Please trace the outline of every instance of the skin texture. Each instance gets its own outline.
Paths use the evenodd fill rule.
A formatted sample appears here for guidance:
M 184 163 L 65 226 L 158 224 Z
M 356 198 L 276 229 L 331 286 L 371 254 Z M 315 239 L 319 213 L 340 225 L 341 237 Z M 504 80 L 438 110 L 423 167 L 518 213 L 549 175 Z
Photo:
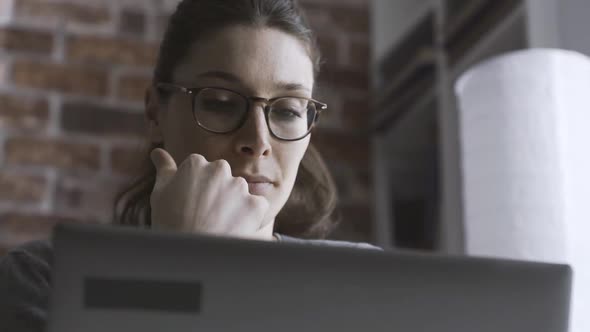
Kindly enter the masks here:
M 164 149 L 155 149 L 151 155 L 158 172 L 156 185 L 151 197 L 153 224 L 157 227 L 199 233 L 271 240 L 274 220 L 291 193 L 300 163 L 309 145 L 310 137 L 294 142 L 281 141 L 272 137 L 265 122 L 262 102 L 253 103 L 246 122 L 238 131 L 223 135 L 210 133 L 198 127 L 191 114 L 191 97 L 181 93 L 173 94 L 167 105 L 161 106 L 156 92 L 152 90 L 148 94 L 146 109 L 152 142 L 164 142 Z M 255 96 L 269 99 L 286 96 L 311 97 L 314 82 L 312 62 L 302 42 L 288 34 L 276 29 L 240 26 L 233 26 L 219 31 L 192 47 L 187 57 L 175 70 L 173 83 L 187 87 L 224 87 L 248 96 Z M 261 193 L 248 186 L 247 175 L 263 175 L 273 182 Z

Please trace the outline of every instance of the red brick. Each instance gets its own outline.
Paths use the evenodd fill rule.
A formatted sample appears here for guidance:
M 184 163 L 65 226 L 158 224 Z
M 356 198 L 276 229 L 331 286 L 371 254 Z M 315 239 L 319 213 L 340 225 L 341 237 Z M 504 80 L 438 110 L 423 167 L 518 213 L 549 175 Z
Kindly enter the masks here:
M 162 39 L 165 33 L 170 19 L 170 15 L 166 14 L 161 14 L 163 15 L 157 15 L 155 21 L 156 23 L 157 39 Z
M 367 70 L 369 69 L 370 59 L 370 45 L 367 39 L 366 41 L 350 41 L 349 57 L 349 61 L 350 61 L 349 65 L 353 67 Z
M 105 96 L 107 91 L 108 77 L 105 71 L 90 68 L 81 66 L 67 65 L 52 63 L 41 63 L 36 61 L 24 60 L 21 59 L 14 62 L 12 70 L 12 76 L 13 82 L 17 85 L 40 89 L 76 94 L 81 94 L 95 96 Z
M 53 228 L 57 223 L 68 222 L 77 222 L 74 219 L 58 215 L 25 214 L 15 212 L 13 213 L 5 213 L 0 215 L 0 247 L 7 248 L 15 247 L 26 242 L 35 240 L 46 239 L 50 237 Z
M 329 108 L 323 112 L 320 118 L 319 128 L 326 127 L 336 127 L 340 126 L 341 107 L 342 97 L 338 91 L 334 91 L 328 87 L 320 85 L 314 92 L 313 96 L 317 100 L 327 104 Z
M 9 246 L 5 245 L 4 245 L 0 243 L 0 259 L 2 259 L 2 257 L 6 255 L 11 248 Z
M 46 55 L 52 54 L 54 40 L 52 34 L 46 32 L 10 27 L 6 27 L 1 29 L 0 30 L 0 47 L 6 50 Z
M 343 31 L 343 34 L 347 32 L 368 34 L 370 25 L 369 20 L 369 13 L 368 8 L 353 8 L 332 6 L 330 10 L 332 15 L 333 20 L 338 28 Z
M 37 203 L 43 200 L 46 190 L 47 182 L 44 177 L 1 172 L 0 173 L 0 200 L 5 201 L 9 201 L 23 203 Z
M 115 194 L 120 190 L 120 184 L 112 179 L 107 177 L 91 179 L 79 178 L 71 176 L 64 176 L 57 179 L 54 201 L 56 211 L 67 211 L 69 215 L 75 215 L 86 222 L 99 223 L 104 223 L 112 221 Z
M 144 12 L 137 11 L 130 9 L 123 9 L 121 13 L 119 31 L 123 34 L 131 36 L 141 37 L 145 34 L 146 26 L 146 18 Z
M 332 20 L 328 6 L 318 4 L 317 2 L 301 2 L 302 6 L 306 16 L 306 18 L 310 27 L 316 34 L 327 31 L 333 32 L 334 30 L 332 26 Z
M 371 110 L 371 101 L 365 98 L 358 99 L 356 98 L 344 98 L 341 117 L 344 128 L 355 131 L 359 131 L 366 130 L 370 122 L 369 119 L 372 113 Z
M 361 171 L 357 172 L 356 176 L 356 180 L 357 178 L 359 184 L 365 188 L 369 188 L 369 191 L 373 185 L 373 170 L 369 169 L 366 171 Z
M 10 74 L 9 68 L 10 70 L 11 65 L 8 59 L 4 58 L 5 59 L 0 59 L 0 84 L 6 84 L 8 80 L 9 72 Z
M 6 94 L 0 94 L 0 117 L 0 127 L 37 131 L 39 131 L 46 127 L 48 122 L 48 102 L 43 99 L 33 98 L 18 96 L 13 96 Z
M 95 104 L 79 102 L 68 102 L 63 105 L 61 116 L 61 124 L 63 129 L 68 132 L 89 134 L 93 135 L 113 137 L 145 137 L 145 122 L 143 113 L 141 112 L 126 110 L 119 108 L 100 106 Z
M 333 165 L 329 163 L 328 167 L 331 174 L 333 178 L 337 188 L 338 194 L 340 200 L 348 200 L 352 195 L 353 186 L 352 185 L 350 175 L 343 172 Z
M 151 77 L 144 75 L 125 75 L 120 78 L 118 87 L 117 96 L 118 98 L 126 100 L 140 102 L 144 102 L 146 90 L 151 85 L 152 81 Z
M 372 184 L 367 179 L 367 173 L 371 172 L 368 168 L 360 169 L 355 169 L 341 162 L 340 163 L 329 160 L 328 166 L 337 186 L 340 200 L 347 203 L 354 202 L 358 204 L 370 202 Z
M 62 21 L 94 25 L 107 23 L 111 21 L 111 16 L 108 9 L 104 7 L 91 6 L 73 3 L 41 0 L 15 0 L 15 16 L 33 17 L 43 20 L 53 19 L 57 21 Z
M 340 223 L 338 227 L 332 235 L 331 238 L 357 242 L 370 242 L 373 237 L 373 218 L 370 206 L 362 204 L 356 204 L 354 205 L 341 205 L 336 210 L 336 215 L 340 217 Z
M 111 169 L 115 172 L 121 174 L 137 176 L 139 172 L 143 165 L 149 162 L 147 150 L 139 147 L 115 147 L 111 152 Z
M 313 30 L 319 31 L 328 29 L 334 31 L 338 31 L 342 33 L 359 33 L 368 35 L 370 24 L 369 17 L 370 17 L 368 4 L 364 4 L 353 6 L 337 3 L 338 2 L 329 3 L 314 1 L 305 1 L 302 6 L 306 12 Z
M 335 36 L 327 35 L 319 35 L 318 38 L 319 47 L 322 55 L 323 62 L 333 64 L 339 64 L 339 57 L 340 49 L 338 41 Z
M 369 87 L 369 82 L 368 71 L 364 70 L 345 68 L 327 64 L 322 70 L 319 76 L 318 83 L 332 86 L 338 88 L 352 88 L 367 91 Z
M 362 170 L 367 168 L 369 164 L 370 150 L 369 140 L 367 136 L 349 133 L 343 131 L 330 129 L 320 129 L 313 133 L 311 140 L 315 147 L 316 146 L 326 161 L 330 163 L 341 163 L 352 166 L 353 168 Z
M 5 150 L 5 159 L 8 164 L 16 164 L 50 166 L 71 169 L 84 169 L 97 170 L 100 165 L 100 152 L 98 146 L 87 144 L 83 144 L 71 143 L 53 139 L 49 139 L 25 137 L 19 138 L 11 138 L 7 140 Z
M 67 56 L 69 60 L 82 61 L 89 63 L 96 63 L 108 65 L 117 64 L 121 64 L 148 67 L 155 66 L 158 49 L 158 44 L 150 44 L 136 40 L 101 37 L 97 36 L 70 36 L 67 40 Z

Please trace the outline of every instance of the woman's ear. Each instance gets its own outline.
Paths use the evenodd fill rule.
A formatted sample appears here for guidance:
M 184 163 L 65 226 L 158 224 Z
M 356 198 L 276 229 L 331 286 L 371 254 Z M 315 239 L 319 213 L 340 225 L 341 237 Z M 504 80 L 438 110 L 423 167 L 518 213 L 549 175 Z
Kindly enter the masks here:
M 145 99 L 145 118 L 147 123 L 148 131 L 150 142 L 155 143 L 163 143 L 163 136 L 161 124 L 161 117 L 160 106 L 159 95 L 155 87 L 151 86 L 146 90 Z

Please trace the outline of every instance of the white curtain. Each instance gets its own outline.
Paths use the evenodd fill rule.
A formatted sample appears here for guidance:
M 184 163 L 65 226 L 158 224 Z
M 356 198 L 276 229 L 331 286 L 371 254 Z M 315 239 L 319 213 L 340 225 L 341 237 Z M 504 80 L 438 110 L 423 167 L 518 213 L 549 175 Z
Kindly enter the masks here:
M 574 268 L 570 332 L 590 332 L 590 188 L 590 58 L 576 52 L 553 49 L 532 49 L 512 53 L 491 59 L 469 70 L 457 81 L 455 88 L 459 103 L 464 194 L 466 250 L 467 254 L 552 262 L 566 262 Z

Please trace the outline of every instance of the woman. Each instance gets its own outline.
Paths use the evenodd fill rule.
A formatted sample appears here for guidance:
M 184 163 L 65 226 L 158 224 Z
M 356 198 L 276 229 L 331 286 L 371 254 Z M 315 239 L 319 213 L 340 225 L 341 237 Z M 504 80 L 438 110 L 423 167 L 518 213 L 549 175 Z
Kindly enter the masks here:
M 293 0 L 183 0 L 173 15 L 161 46 L 152 86 L 146 94 L 146 109 L 151 147 L 144 174 L 117 198 L 115 219 L 117 223 L 159 229 L 262 240 L 374 248 L 369 245 L 322 240 L 335 225 L 331 217 L 336 201 L 334 184 L 319 154 L 310 144 L 310 132 L 327 106 L 311 97 L 319 68 L 319 53 L 313 36 Z M 0 331 L 41 331 L 45 323 L 52 261 L 51 248 L 48 242 L 35 242 L 12 251 L 0 264 Z

